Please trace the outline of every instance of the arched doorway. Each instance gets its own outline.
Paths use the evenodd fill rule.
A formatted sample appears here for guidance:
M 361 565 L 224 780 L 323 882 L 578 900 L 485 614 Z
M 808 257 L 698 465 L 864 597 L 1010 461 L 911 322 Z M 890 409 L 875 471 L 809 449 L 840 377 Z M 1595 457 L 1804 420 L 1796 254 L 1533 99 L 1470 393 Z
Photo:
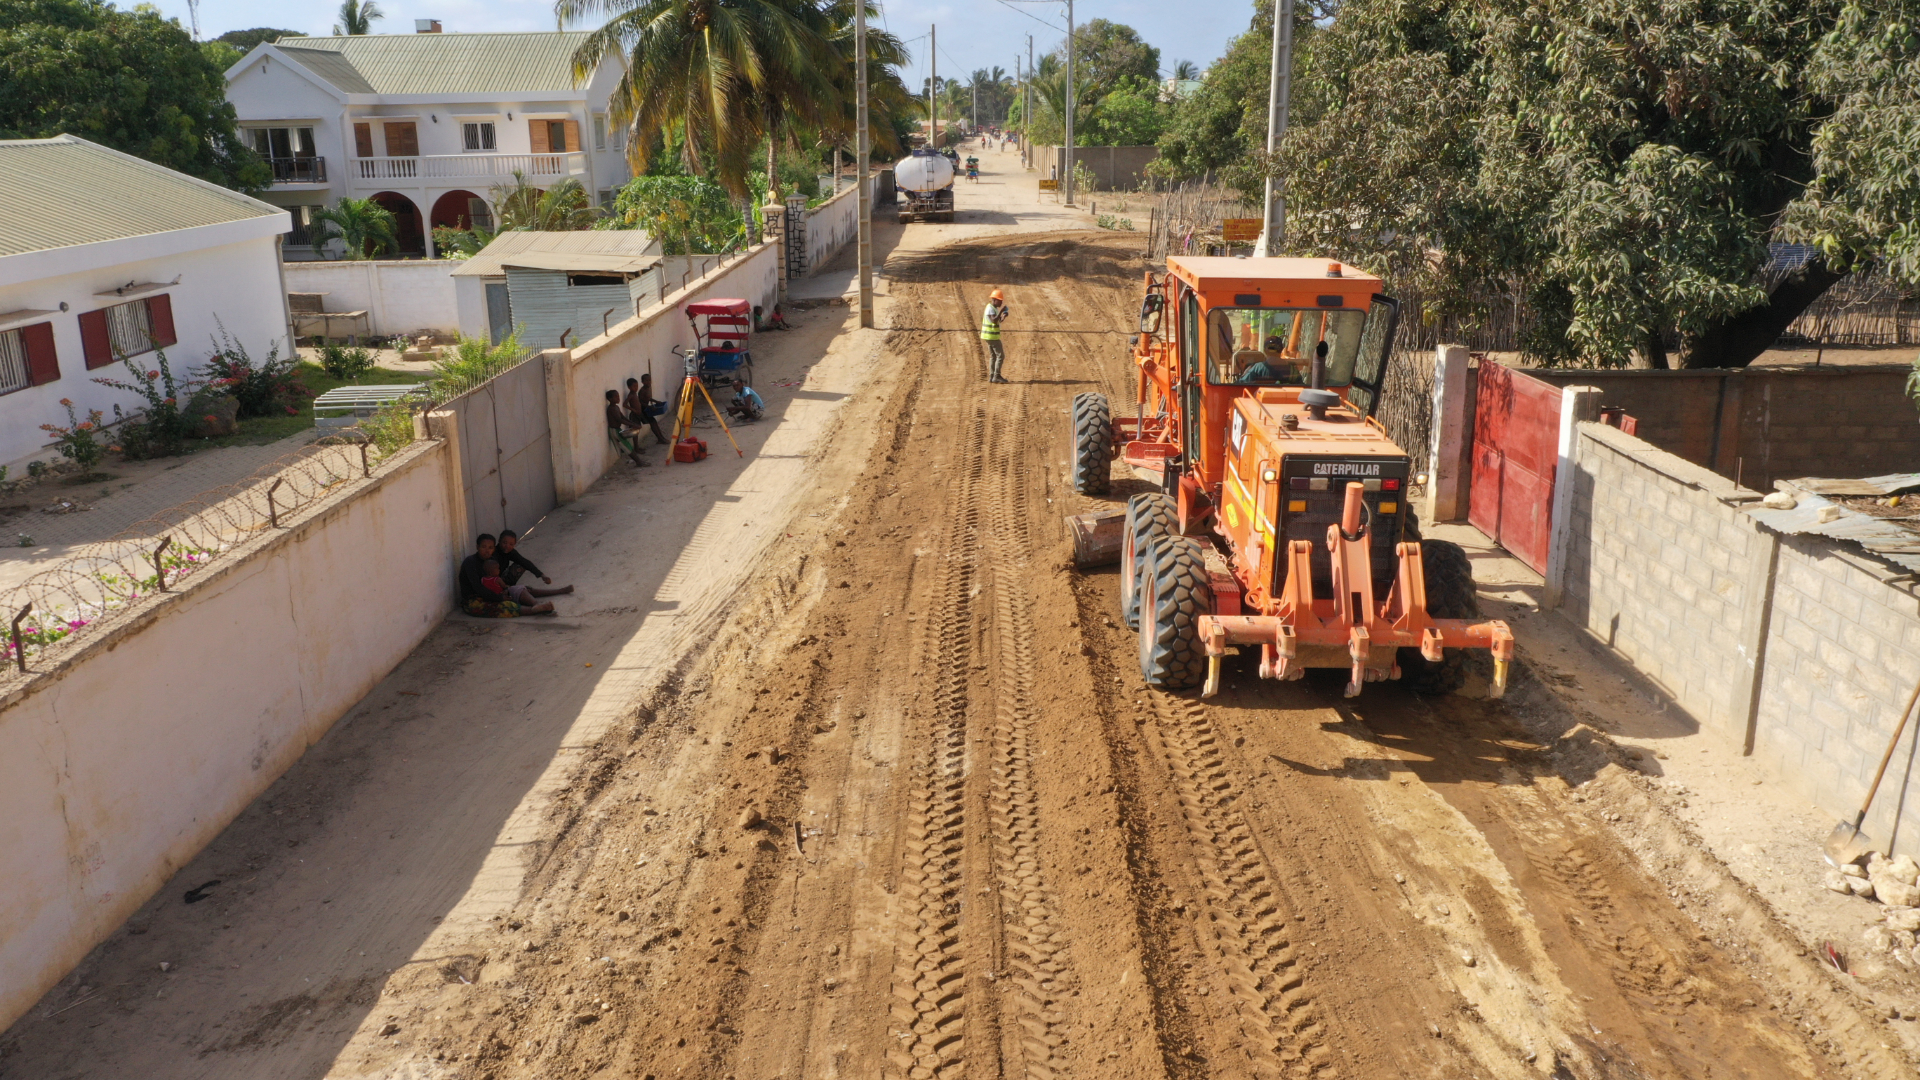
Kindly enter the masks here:
M 373 202 L 390 212 L 394 218 L 394 231 L 397 244 L 397 255 L 422 255 L 426 254 L 425 237 L 421 217 L 416 205 L 404 195 L 393 192 L 380 192 L 371 197 Z
M 435 201 L 429 219 L 431 228 L 445 227 L 464 230 L 472 228 L 473 204 L 477 201 L 484 205 L 481 196 L 467 190 L 453 190 L 442 195 Z

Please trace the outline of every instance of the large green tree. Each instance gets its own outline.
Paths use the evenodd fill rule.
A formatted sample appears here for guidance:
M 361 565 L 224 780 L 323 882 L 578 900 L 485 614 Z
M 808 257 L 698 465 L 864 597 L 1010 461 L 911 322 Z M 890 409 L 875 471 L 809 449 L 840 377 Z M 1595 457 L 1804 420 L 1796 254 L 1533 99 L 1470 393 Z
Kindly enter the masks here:
M 1083 86 L 1090 97 L 1098 99 L 1119 86 L 1123 78 L 1133 77 L 1154 81 L 1159 78 L 1160 51 L 1144 41 L 1133 27 L 1103 18 L 1095 18 L 1076 27 L 1074 33 L 1074 72 L 1077 97 Z
M 303 36 L 302 31 L 260 27 L 225 32 L 213 40 L 233 46 L 243 54 L 262 42 L 273 42 L 282 37 L 292 37 Z
M 1814 182 L 1788 212 L 1785 232 L 1791 237 L 1816 244 L 1833 267 L 1851 268 L 1882 259 L 1890 273 L 1907 284 L 1920 285 L 1920 0 L 1876 0 L 1871 4 L 1847 2 L 1834 27 L 1817 45 L 1809 70 L 1810 87 L 1836 105 L 1813 139 Z
M 1814 133 L 1832 104 L 1809 79 L 1815 50 L 1835 25 L 1839 0 L 1348 0 L 1300 56 L 1290 129 L 1273 169 L 1285 186 L 1289 247 L 1344 256 L 1418 284 L 1450 314 L 1471 316 L 1477 306 L 1522 297 L 1537 317 L 1527 349 L 1540 359 L 1668 367 L 1668 342 L 1678 341 L 1684 366 L 1735 366 L 1750 362 L 1839 272 L 1820 259 L 1783 281 L 1766 278 L 1768 243 L 1810 179 Z M 1262 175 L 1243 176 L 1251 192 Z
M 267 166 L 240 140 L 233 108 L 226 102 L 224 72 L 178 23 L 146 8 L 123 12 L 100 0 L 0 0 L 0 138 L 38 138 L 69 133 L 239 191 L 258 191 L 272 183 Z

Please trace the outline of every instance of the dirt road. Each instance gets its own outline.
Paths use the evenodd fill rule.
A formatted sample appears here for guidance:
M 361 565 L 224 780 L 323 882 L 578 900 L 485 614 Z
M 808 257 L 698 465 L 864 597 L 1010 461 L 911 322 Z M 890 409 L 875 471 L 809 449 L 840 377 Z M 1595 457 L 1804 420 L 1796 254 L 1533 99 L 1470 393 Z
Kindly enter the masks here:
M 0 1075 L 537 1078 L 987 1078 L 1496 1077 L 1648 1078 L 1913 1076 L 1905 1051 L 1749 897 L 1679 837 L 1659 878 L 1614 835 L 1621 817 L 1658 831 L 1635 776 L 1525 675 L 1508 703 L 1417 697 L 1386 685 L 1341 703 L 1337 677 L 1278 686 L 1231 667 L 1221 695 L 1207 702 L 1145 689 L 1117 614 L 1116 574 L 1073 571 L 1060 519 L 1092 505 L 1067 489 L 1067 403 L 1084 388 L 1126 399 L 1125 322 L 1143 265 L 1128 235 L 1040 233 L 965 240 L 890 260 L 889 325 L 868 400 L 846 423 L 838 482 L 793 510 L 797 527 L 763 551 L 692 666 L 569 751 L 567 779 L 547 805 L 500 838 L 525 848 L 491 906 L 451 905 L 460 918 L 392 971 L 335 977 L 255 1005 L 179 1015 L 173 1032 L 107 1013 L 37 1011 L 1 1044 Z M 1009 290 L 1008 386 L 989 386 L 973 326 L 991 287 Z M 314 893 L 310 908 L 244 911 L 260 953 L 355 898 Z M 150 952 L 134 940 L 114 943 L 95 971 Z M 166 1042 L 142 1054 L 128 1045 L 138 1029 Z M 436 772 L 458 806 L 459 770 Z

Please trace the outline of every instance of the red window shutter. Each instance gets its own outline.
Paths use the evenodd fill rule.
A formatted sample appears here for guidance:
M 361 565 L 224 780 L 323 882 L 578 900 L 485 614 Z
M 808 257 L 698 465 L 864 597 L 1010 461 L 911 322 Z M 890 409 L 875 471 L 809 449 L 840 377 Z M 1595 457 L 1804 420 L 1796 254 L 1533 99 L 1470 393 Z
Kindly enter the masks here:
M 170 295 L 162 293 L 147 299 L 154 347 L 168 347 L 177 344 Z
M 58 380 L 60 375 L 51 323 L 38 323 L 21 328 L 20 332 L 27 360 L 31 385 L 41 385 Z
M 107 311 L 102 309 L 81 314 L 78 319 L 81 333 L 85 366 L 90 370 L 106 366 L 114 362 L 107 322 Z

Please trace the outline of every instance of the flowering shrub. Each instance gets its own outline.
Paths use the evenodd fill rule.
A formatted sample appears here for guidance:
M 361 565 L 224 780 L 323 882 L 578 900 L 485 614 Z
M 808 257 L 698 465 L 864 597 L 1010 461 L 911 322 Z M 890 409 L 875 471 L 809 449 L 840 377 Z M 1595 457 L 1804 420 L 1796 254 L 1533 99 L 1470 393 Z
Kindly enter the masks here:
M 160 583 L 158 573 L 143 576 L 102 573 L 95 575 L 107 596 L 99 603 L 83 605 L 84 610 L 66 615 L 43 616 L 37 621 L 21 625 L 21 648 L 29 657 L 48 646 L 72 636 L 89 626 L 101 621 L 110 614 L 157 592 Z M 216 549 L 178 546 L 169 548 L 160 561 L 168 583 L 172 584 L 210 562 L 217 553 Z M 0 654 L 9 664 L 17 658 L 8 628 L 0 626 Z
M 72 401 L 64 398 L 59 401 L 66 410 L 69 422 L 65 427 L 42 423 L 41 428 L 53 435 L 59 453 L 81 467 L 82 471 L 89 472 L 102 460 L 105 450 L 98 437 L 102 429 L 102 410 L 90 410 L 86 420 L 76 417 Z
M 154 369 L 144 369 L 131 359 L 122 359 L 133 381 L 97 378 L 93 381 L 106 386 L 139 394 L 147 402 L 144 412 L 135 418 L 128 418 L 117 403 L 114 407 L 116 418 L 121 424 L 120 449 L 124 456 L 135 460 L 180 454 L 198 421 L 189 405 L 206 384 L 189 376 L 176 377 L 163 350 L 154 349 Z
M 298 377 L 295 357 L 280 358 L 277 343 L 273 344 L 264 360 L 256 364 L 242 345 L 232 338 L 222 326 L 216 354 L 209 363 L 210 385 L 218 391 L 232 394 L 239 401 L 239 416 L 245 418 L 282 414 L 298 415 L 298 404 L 310 395 Z

